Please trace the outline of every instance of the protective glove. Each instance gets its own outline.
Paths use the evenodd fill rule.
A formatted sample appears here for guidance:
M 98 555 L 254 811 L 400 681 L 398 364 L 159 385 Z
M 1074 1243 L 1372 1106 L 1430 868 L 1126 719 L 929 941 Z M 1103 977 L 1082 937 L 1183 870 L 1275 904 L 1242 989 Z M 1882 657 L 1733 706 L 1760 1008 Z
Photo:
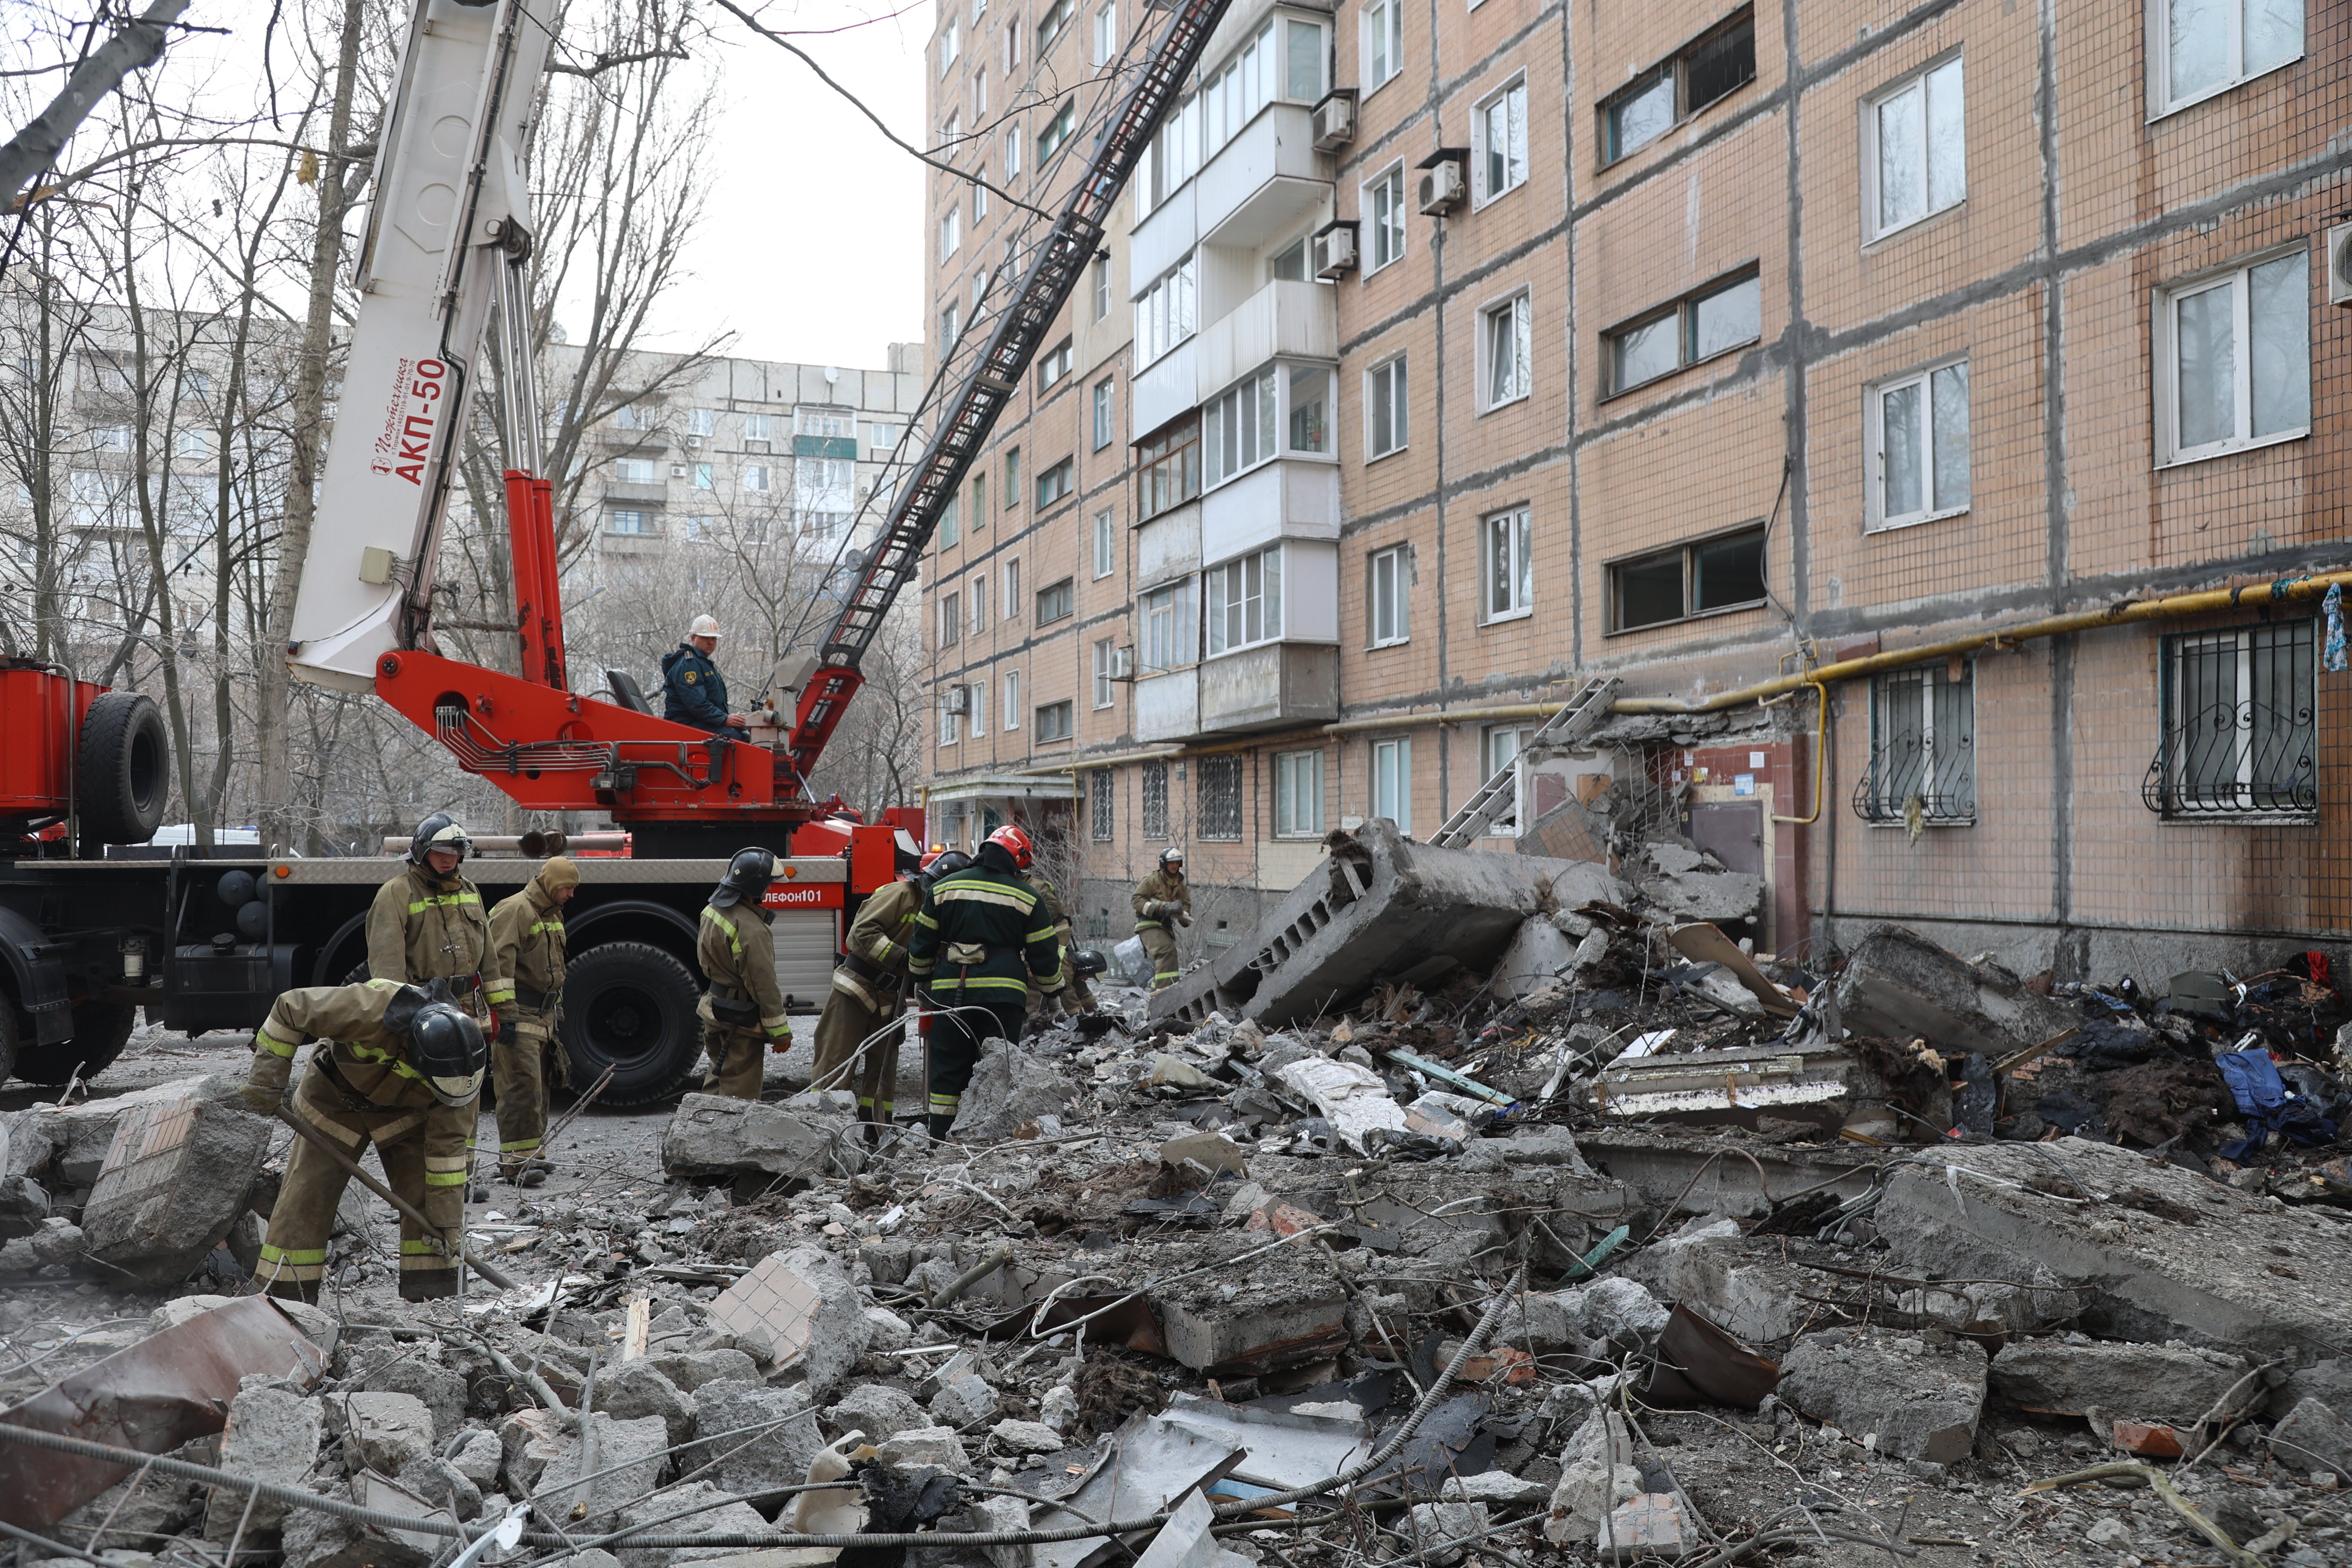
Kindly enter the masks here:
M 1176 915 L 1176 922 L 1180 928 L 1188 929 L 1193 922 L 1193 918 L 1190 913 L 1181 912 Z
M 513 1045 L 517 1038 L 517 1026 L 513 1019 L 508 1018 L 500 1020 L 497 1034 L 497 1043 L 503 1045 Z
M 291 1077 L 292 1060 L 261 1049 L 257 1053 L 247 1081 L 237 1091 L 236 1100 L 247 1109 L 260 1116 L 273 1117 L 283 1100 L 287 1086 Z

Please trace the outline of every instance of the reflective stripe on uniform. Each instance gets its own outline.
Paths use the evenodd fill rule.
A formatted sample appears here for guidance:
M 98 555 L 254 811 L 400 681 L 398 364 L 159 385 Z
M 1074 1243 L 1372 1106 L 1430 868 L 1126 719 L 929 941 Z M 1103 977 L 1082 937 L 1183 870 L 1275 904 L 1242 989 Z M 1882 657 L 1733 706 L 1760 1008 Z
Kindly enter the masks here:
M 409 914 L 417 914 L 435 907 L 445 907 L 469 904 L 479 905 L 481 900 L 478 893 L 473 891 L 461 891 L 457 893 L 433 896 L 410 903 L 407 907 Z
M 424 1176 L 424 1184 L 429 1187 L 463 1185 L 467 1178 L 467 1173 L 463 1170 L 444 1172 L 426 1172 Z
M 325 1247 L 289 1249 L 264 1243 L 259 1249 L 259 1259 L 265 1263 L 280 1262 L 296 1266 L 311 1265 L 322 1265 L 327 1256 Z
M 936 980 L 929 988 L 935 996 L 943 992 L 954 989 L 1002 989 L 1024 993 L 1028 988 L 1028 982 L 1018 978 L 966 974 Z
M 541 1140 L 537 1137 L 500 1142 L 499 1149 L 501 1154 L 520 1152 L 536 1152 L 541 1145 Z
M 1165 929 L 1164 922 L 1155 920 L 1139 920 L 1135 922 L 1134 930 L 1139 932 L 1146 929 Z
M 551 931 L 562 931 L 565 923 L 560 921 L 541 921 L 528 927 L 524 934 L 529 935 L 539 935 Z
M 508 983 L 501 986 L 487 988 L 486 999 L 490 1005 L 496 1005 L 510 1003 L 515 999 L 516 992 L 511 983 Z
M 732 951 L 736 956 L 741 957 L 742 949 L 738 930 L 732 921 L 714 909 L 707 906 L 702 914 L 721 929 L 727 935 Z
M 256 1048 L 282 1058 L 291 1058 L 295 1054 L 299 1043 L 284 1041 L 268 1033 L 266 1026 L 257 1030 L 255 1040 Z
M 933 1092 L 929 1097 L 929 1113 L 935 1115 L 952 1115 L 960 1107 L 961 1094 L 943 1094 Z
M 971 882 L 951 879 L 940 885 L 933 892 L 934 906 L 954 901 L 971 901 L 1016 909 L 1026 914 L 1035 907 L 1036 896 L 991 883 Z

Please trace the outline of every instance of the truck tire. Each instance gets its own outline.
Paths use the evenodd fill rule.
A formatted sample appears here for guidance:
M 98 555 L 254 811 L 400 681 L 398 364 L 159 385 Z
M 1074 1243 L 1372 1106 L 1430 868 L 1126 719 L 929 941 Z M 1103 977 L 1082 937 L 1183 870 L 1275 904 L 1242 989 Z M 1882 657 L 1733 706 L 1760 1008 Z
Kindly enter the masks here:
M 65 1085 L 78 1073 L 85 1082 L 111 1064 L 124 1049 L 138 1019 L 134 1005 L 88 1001 L 72 1005 L 73 1036 L 68 1040 L 46 1046 L 26 1042 L 17 1049 L 13 1066 L 14 1076 L 26 1081 L 48 1086 Z
M 81 728 L 77 763 L 77 805 L 83 838 L 93 843 L 135 844 L 147 842 L 162 826 L 169 795 L 169 742 L 163 719 L 152 700 L 136 693 L 111 690 L 94 699 Z
M 614 1075 L 596 1103 L 618 1107 L 641 1105 L 677 1096 L 696 1078 L 700 1051 L 699 991 L 689 970 L 671 953 L 646 942 L 618 942 L 594 946 L 569 960 L 564 984 L 562 1036 L 569 1057 L 570 1091 L 583 1095 L 611 1066 Z
M 26 1033 L 25 1023 L 13 1000 L 5 991 L 0 991 L 0 1082 L 13 1075 L 15 1061 Z

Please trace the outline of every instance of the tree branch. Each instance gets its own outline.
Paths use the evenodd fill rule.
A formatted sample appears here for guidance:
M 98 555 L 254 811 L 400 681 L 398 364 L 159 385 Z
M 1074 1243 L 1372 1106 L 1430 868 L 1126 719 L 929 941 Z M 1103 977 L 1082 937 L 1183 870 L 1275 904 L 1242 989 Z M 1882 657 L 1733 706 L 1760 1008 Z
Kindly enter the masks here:
M 586 65 L 573 65 L 551 59 L 545 68 L 551 73 L 592 78 L 610 69 L 656 59 L 688 60 L 691 58 L 682 47 L 674 47 L 618 54 L 601 54 Z
M 50 105 L 0 149 L 0 206 L 10 206 L 27 182 L 51 163 L 100 100 L 114 92 L 131 73 L 153 63 L 163 53 L 173 23 L 187 7 L 188 0 L 154 0 L 139 18 L 121 28 L 78 66 Z

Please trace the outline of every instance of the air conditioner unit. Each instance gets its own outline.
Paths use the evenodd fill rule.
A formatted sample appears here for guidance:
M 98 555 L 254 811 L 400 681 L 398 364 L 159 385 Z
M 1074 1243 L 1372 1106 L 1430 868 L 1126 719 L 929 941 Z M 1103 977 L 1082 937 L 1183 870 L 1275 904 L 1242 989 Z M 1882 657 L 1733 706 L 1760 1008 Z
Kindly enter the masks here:
M 2327 296 L 2330 305 L 2342 307 L 2352 306 L 2352 224 L 2336 226 L 2326 231 Z
M 1426 216 L 1443 216 L 1454 210 L 1467 199 L 1467 185 L 1465 168 L 1466 157 L 1458 155 L 1452 150 L 1444 150 L 1423 164 L 1418 188 L 1418 211 Z
M 1352 220 L 1339 220 L 1313 235 L 1310 247 L 1313 270 L 1318 279 L 1329 280 L 1356 270 L 1359 265 L 1357 242 L 1358 224 Z
M 1354 89 L 1334 89 L 1315 106 L 1311 114 L 1312 142 L 1317 151 L 1329 152 L 1355 137 L 1357 95 Z
M 686 477 L 687 471 L 686 466 L 682 463 L 671 464 L 671 478 L 676 479 L 682 479 Z
M 1136 669 L 1135 653 L 1133 647 L 1120 647 L 1114 649 L 1110 675 L 1114 680 L 1131 680 L 1135 679 Z
M 684 445 L 689 449 L 699 449 L 703 445 L 704 438 L 700 436 L 689 434 L 684 437 Z
M 943 710 L 947 714 L 960 716 L 968 714 L 970 708 L 970 698 L 969 688 L 962 686 L 956 686 L 949 689 L 945 694 Z

